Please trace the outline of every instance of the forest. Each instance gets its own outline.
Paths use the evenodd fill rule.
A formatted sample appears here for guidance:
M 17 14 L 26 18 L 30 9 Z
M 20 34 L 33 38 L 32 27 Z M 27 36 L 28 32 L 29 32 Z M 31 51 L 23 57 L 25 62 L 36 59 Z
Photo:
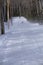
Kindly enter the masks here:
M 43 0 L 0 0 L 0 26 L 1 34 L 5 33 L 4 32 L 4 23 L 5 21 L 9 21 L 10 18 L 11 19 L 13 17 L 19 16 L 23 16 L 29 19 L 33 19 L 31 18 L 36 19 L 43 19 Z M 8 23 L 8 28 L 9 26 L 9 22 Z

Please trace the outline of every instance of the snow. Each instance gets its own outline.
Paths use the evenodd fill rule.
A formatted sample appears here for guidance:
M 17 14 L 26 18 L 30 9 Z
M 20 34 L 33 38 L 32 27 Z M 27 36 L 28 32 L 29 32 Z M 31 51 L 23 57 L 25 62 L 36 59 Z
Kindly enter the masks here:
M 29 23 L 31 22 L 26 19 L 27 18 L 21 17 L 14 17 L 12 18 L 13 24 L 11 25 L 10 23 L 10 28 L 8 29 L 6 22 L 5 25 L 5 31 L 6 33 L 4 35 L 0 36 L 0 65 L 43 65 L 43 25 L 39 25 L 38 23 Z

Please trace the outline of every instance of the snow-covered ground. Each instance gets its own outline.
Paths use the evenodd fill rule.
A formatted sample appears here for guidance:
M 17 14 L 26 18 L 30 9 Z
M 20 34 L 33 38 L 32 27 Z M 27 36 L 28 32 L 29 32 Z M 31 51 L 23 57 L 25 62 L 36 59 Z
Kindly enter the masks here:
M 5 25 L 5 31 L 6 33 L 4 35 L 0 36 L 0 65 L 43 65 L 43 25 L 39 25 L 38 23 L 31 23 L 26 19 L 23 17 L 13 17 L 12 21 L 13 21 L 12 27 L 10 23 L 10 29 L 8 30 L 6 22 Z

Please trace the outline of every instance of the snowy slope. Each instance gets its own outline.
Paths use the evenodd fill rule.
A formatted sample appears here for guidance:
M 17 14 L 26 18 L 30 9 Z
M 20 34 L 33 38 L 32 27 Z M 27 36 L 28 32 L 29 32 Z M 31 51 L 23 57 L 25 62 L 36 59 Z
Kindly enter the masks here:
M 8 31 L 7 24 L 4 26 L 6 27 L 5 30 L 6 34 L 2 36 L 0 36 L 0 65 L 43 65 L 43 25 L 39 25 L 38 23 L 31 23 L 26 19 L 23 17 L 13 17 L 12 19 L 13 23 L 12 27 L 10 23 L 10 28 Z

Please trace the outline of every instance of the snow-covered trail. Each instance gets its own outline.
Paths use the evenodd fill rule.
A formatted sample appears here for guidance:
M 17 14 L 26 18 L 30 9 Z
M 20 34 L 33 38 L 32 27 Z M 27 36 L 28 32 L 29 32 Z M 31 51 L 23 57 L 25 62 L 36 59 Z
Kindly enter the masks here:
M 0 37 L 0 65 L 43 65 L 43 25 L 39 25 L 38 23 L 34 24 L 36 23 L 31 23 L 27 21 L 24 17 L 19 18 L 20 17 L 14 18 L 12 19 L 13 23 L 13 25 L 14 26 L 10 27 L 10 30 L 8 32 L 7 27 L 6 25 L 6 31 L 8 33 Z

